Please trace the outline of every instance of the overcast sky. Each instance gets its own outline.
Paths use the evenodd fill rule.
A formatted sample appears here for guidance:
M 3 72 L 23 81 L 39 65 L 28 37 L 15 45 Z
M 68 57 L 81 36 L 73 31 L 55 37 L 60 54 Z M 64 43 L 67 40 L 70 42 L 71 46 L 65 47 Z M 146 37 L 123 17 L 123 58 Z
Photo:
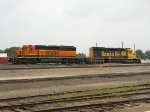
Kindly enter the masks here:
M 124 47 L 128 47 L 133 48 L 134 43 L 136 44 L 136 48 L 144 50 L 144 51 L 150 49 L 150 0 L 0 0 L 0 49 L 4 49 L 8 47 L 15 46 L 21 46 L 25 44 L 56 45 L 72 45 L 77 47 L 78 52 L 88 53 L 88 48 L 95 45 L 97 41 L 98 46 L 111 47 L 121 47 L 121 41 L 124 41 Z

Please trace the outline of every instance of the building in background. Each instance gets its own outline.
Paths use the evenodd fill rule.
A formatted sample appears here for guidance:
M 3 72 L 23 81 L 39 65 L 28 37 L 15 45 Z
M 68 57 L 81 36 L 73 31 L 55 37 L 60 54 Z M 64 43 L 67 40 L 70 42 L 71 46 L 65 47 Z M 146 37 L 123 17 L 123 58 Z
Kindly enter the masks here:
M 0 64 L 8 64 L 8 58 L 6 53 L 0 53 Z

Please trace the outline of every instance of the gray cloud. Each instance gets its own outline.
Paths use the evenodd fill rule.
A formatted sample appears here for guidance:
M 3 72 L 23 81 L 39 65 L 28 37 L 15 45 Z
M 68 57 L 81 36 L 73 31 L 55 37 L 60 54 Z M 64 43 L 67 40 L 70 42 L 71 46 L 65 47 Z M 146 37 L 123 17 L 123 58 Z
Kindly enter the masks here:
M 99 46 L 112 47 L 121 47 L 121 41 L 124 41 L 125 47 L 129 47 L 133 48 L 134 42 L 138 48 L 145 50 L 150 49 L 149 43 L 150 31 L 149 33 L 150 25 L 150 1 L 148 0 L 93 0 L 54 0 L 56 1 L 48 0 L 0 0 L 0 35 L 1 41 L 0 48 L 4 49 L 11 46 L 20 46 L 24 44 L 29 44 L 64 45 L 72 45 L 77 46 L 79 52 L 88 52 L 88 48 L 92 46 L 97 42 Z

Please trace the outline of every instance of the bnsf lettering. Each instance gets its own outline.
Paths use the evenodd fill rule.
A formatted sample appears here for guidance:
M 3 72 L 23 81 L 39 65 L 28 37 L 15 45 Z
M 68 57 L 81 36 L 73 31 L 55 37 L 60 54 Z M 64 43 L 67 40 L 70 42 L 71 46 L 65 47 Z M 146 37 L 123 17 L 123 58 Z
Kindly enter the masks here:
M 56 51 L 46 51 L 46 55 L 50 55 L 54 56 L 58 55 L 58 52 Z

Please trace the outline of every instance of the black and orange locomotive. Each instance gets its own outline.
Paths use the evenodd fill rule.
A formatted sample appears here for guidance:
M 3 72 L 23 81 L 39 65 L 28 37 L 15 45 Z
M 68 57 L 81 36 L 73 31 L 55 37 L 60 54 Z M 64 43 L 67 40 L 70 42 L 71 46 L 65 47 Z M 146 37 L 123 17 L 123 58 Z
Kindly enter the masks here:
M 133 50 L 129 48 L 114 48 L 96 47 L 91 47 L 89 50 L 89 57 L 83 57 L 85 58 L 77 57 L 76 48 L 77 47 L 71 46 L 58 46 L 34 45 L 23 45 L 22 49 L 20 50 L 16 50 L 16 56 L 13 60 L 13 63 L 22 64 L 28 64 L 47 63 L 52 63 L 71 64 L 94 64 L 107 63 L 111 62 L 112 63 L 140 63 L 140 59 L 138 59 L 135 52 L 133 52 Z

